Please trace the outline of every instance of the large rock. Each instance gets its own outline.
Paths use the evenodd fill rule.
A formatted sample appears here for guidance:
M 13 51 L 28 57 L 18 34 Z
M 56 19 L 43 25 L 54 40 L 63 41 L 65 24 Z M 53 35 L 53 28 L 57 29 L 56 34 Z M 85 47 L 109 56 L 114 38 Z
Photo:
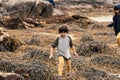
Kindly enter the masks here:
M 8 73 L 0 72 L 0 80 L 25 80 L 23 77 L 15 73 Z
M 19 1 L 15 0 L 18 1 L 12 5 L 7 4 L 7 5 L 2 6 L 5 7 L 5 8 L 7 12 L 11 17 L 16 17 L 14 18 L 19 17 L 23 18 L 28 17 L 38 17 L 39 16 L 48 17 L 52 15 L 53 11 L 52 5 L 46 2 L 38 1 L 39 0 L 33 1 L 28 0 L 30 1 Z

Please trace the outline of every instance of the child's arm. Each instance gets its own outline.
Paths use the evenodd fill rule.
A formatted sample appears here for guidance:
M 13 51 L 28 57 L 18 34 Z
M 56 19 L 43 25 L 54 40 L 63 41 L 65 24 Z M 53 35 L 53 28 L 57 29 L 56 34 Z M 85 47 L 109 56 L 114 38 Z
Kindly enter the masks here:
M 72 46 L 71 48 L 75 56 L 79 56 L 76 51 L 75 46 Z
M 50 50 L 50 55 L 49 59 L 52 59 L 54 55 L 55 49 L 52 47 Z
M 113 27 L 114 25 L 113 21 L 112 23 L 107 26 L 109 27 Z
M 60 38 L 57 38 L 53 43 L 51 46 L 52 46 L 50 50 L 50 54 L 49 59 L 52 59 L 54 55 L 55 49 L 56 48 L 58 44 L 58 39 Z
M 73 44 L 71 37 L 68 36 L 70 40 L 70 44 L 69 44 L 71 49 L 72 49 L 73 52 L 75 56 L 79 56 L 78 55 L 76 51 L 75 46 Z
M 113 22 L 107 25 L 107 27 L 113 27 L 114 26 L 115 16 L 113 16 Z

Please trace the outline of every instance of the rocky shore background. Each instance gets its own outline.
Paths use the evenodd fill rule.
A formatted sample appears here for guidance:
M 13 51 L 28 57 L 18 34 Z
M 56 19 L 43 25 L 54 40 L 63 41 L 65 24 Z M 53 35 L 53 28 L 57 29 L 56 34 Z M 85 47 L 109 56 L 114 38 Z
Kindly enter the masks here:
M 44 0 L 0 0 L 0 80 L 58 80 L 56 76 L 57 76 L 57 59 L 55 58 L 51 61 L 48 59 L 50 51 L 49 50 L 54 39 L 58 36 L 57 29 L 61 24 L 65 24 L 69 25 L 70 34 L 69 34 L 72 38 L 76 47 L 79 58 L 72 57 L 72 76 L 66 78 L 64 69 L 64 75 L 63 80 L 120 80 L 120 50 L 116 42 L 116 38 L 114 34 L 113 29 L 105 27 L 105 26 L 112 21 L 112 17 L 114 14 L 113 7 L 115 4 L 120 2 L 120 0 L 55 0 L 56 8 L 53 8 L 51 4 L 48 1 Z

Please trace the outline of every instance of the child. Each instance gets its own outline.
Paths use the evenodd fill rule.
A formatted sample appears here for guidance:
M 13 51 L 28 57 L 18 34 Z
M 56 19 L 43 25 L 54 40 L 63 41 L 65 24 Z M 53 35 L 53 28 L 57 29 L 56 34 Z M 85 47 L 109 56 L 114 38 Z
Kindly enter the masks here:
M 57 51 L 59 52 L 57 52 L 59 64 L 58 65 L 58 76 L 61 80 L 62 78 L 62 74 L 64 63 L 65 60 L 67 67 L 67 76 L 70 76 L 71 70 L 71 62 L 70 57 L 71 59 L 70 50 L 69 51 L 70 47 L 73 51 L 75 56 L 78 56 L 78 54 L 77 54 L 74 46 L 72 40 L 70 36 L 68 36 L 68 29 L 67 25 L 61 25 L 59 29 L 58 30 L 58 31 L 60 35 L 60 37 L 59 37 L 54 41 L 52 45 L 51 51 L 50 54 L 51 52 L 49 59 L 52 59 L 53 57 L 54 51 L 57 46 Z
M 118 4 L 114 6 L 114 10 L 115 14 L 113 17 L 113 23 L 109 24 L 108 27 L 113 27 L 114 26 L 115 35 L 117 36 L 117 41 L 119 48 L 120 46 L 120 32 L 119 34 L 120 30 L 120 4 Z

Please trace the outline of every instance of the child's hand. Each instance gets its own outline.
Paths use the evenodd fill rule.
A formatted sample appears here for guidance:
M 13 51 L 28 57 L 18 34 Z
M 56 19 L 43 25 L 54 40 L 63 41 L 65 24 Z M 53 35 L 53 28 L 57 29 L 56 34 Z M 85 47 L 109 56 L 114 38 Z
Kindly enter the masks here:
M 78 57 L 80 56 L 76 53 L 74 53 L 75 58 L 76 57 Z
M 49 58 L 50 60 L 53 59 L 53 55 L 50 55 Z

